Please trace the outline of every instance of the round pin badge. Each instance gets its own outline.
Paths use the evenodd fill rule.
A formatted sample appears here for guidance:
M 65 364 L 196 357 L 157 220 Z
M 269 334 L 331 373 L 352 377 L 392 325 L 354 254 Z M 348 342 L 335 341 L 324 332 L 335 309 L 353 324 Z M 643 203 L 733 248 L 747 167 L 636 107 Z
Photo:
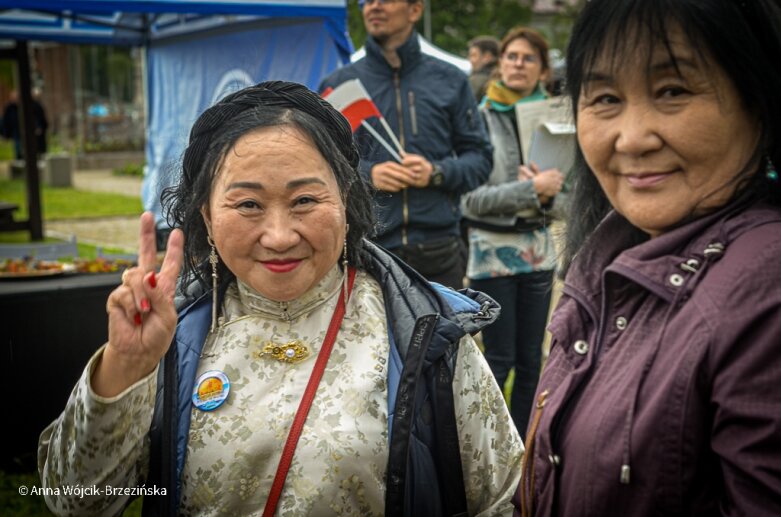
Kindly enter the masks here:
M 230 390 L 230 382 L 226 374 L 218 370 L 210 370 L 202 374 L 198 379 L 194 388 L 192 398 L 195 407 L 203 411 L 210 411 L 219 407 L 228 397 Z

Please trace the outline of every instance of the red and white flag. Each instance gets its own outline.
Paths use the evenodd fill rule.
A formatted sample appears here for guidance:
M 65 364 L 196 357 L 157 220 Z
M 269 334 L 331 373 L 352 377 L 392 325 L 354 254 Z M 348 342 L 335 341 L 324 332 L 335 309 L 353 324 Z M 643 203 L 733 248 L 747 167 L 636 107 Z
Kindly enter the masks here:
M 401 164 L 403 151 L 397 138 L 359 79 L 354 79 L 343 82 L 335 88 L 328 88 L 320 95 L 345 116 L 351 126 L 353 133 L 362 126 Z M 376 116 L 396 147 L 395 149 L 369 124 L 365 120 Z
M 359 79 L 347 80 L 335 88 L 328 88 L 322 93 L 322 97 L 330 103 L 347 118 L 351 125 L 353 133 L 359 128 L 364 120 L 374 117 L 382 118 L 382 115 Z

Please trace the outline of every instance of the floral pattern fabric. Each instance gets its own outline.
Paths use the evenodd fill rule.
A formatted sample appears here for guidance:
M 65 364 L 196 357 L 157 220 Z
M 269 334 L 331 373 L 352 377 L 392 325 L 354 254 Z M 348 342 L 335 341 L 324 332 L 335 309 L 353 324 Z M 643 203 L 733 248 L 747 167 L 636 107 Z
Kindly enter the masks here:
M 205 343 L 197 374 L 220 369 L 231 381 L 231 392 L 224 404 L 210 413 L 191 407 L 191 424 L 181 488 L 180 513 L 186 515 L 261 515 L 286 438 L 335 307 L 343 276 L 336 267 L 313 290 L 291 303 L 270 302 L 241 283 L 227 290 L 219 329 Z M 387 373 L 389 346 L 383 294 L 377 281 L 359 271 L 346 314 L 298 444 L 277 509 L 277 515 L 382 515 L 384 508 L 388 448 Z M 89 377 L 100 352 L 89 363 L 60 418 L 44 431 L 39 446 L 39 465 L 46 486 L 54 487 L 69 483 L 136 486 L 144 482 L 148 465 L 148 430 L 153 410 L 157 376 L 155 372 L 113 399 L 101 399 L 89 388 Z M 523 447 L 489 369 L 471 337 L 464 337 L 460 343 L 453 388 L 468 506 L 471 515 L 511 515 L 510 499 L 518 482 Z M 57 513 L 119 513 L 129 498 L 89 496 L 80 499 L 51 495 L 46 502 Z M 260 353 L 267 340 L 282 344 L 295 341 L 308 347 L 310 356 L 298 363 L 283 363 Z
M 476 280 L 517 275 L 523 273 L 553 270 L 556 266 L 556 251 L 549 228 L 543 228 L 536 231 L 520 233 L 507 233 L 493 232 L 476 228 L 469 228 L 469 247 L 470 257 L 468 262 L 467 277 Z

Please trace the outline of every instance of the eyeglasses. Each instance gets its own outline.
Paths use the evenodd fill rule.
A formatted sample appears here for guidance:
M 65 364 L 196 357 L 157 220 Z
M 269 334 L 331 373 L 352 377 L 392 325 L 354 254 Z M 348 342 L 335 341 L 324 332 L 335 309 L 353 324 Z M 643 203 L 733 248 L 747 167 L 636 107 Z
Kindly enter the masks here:
M 532 65 L 536 64 L 540 62 L 540 58 L 538 56 L 530 54 L 524 54 L 511 53 L 503 55 L 503 59 L 514 64 L 520 61 L 521 64 Z
M 379 5 L 384 5 L 392 3 L 396 3 L 400 1 L 409 1 L 407 0 L 358 0 L 358 5 L 360 9 L 363 9 L 366 5 L 370 6 L 376 3 L 381 4 Z

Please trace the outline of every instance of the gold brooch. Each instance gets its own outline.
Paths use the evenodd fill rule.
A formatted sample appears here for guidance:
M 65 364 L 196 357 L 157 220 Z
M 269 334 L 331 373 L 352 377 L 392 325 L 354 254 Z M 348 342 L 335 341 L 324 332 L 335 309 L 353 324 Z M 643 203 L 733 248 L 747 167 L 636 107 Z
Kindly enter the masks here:
M 291 341 L 283 345 L 271 342 L 267 342 L 260 351 L 253 352 L 254 358 L 269 357 L 278 361 L 290 363 L 297 363 L 304 360 L 310 356 L 309 348 L 298 340 Z

